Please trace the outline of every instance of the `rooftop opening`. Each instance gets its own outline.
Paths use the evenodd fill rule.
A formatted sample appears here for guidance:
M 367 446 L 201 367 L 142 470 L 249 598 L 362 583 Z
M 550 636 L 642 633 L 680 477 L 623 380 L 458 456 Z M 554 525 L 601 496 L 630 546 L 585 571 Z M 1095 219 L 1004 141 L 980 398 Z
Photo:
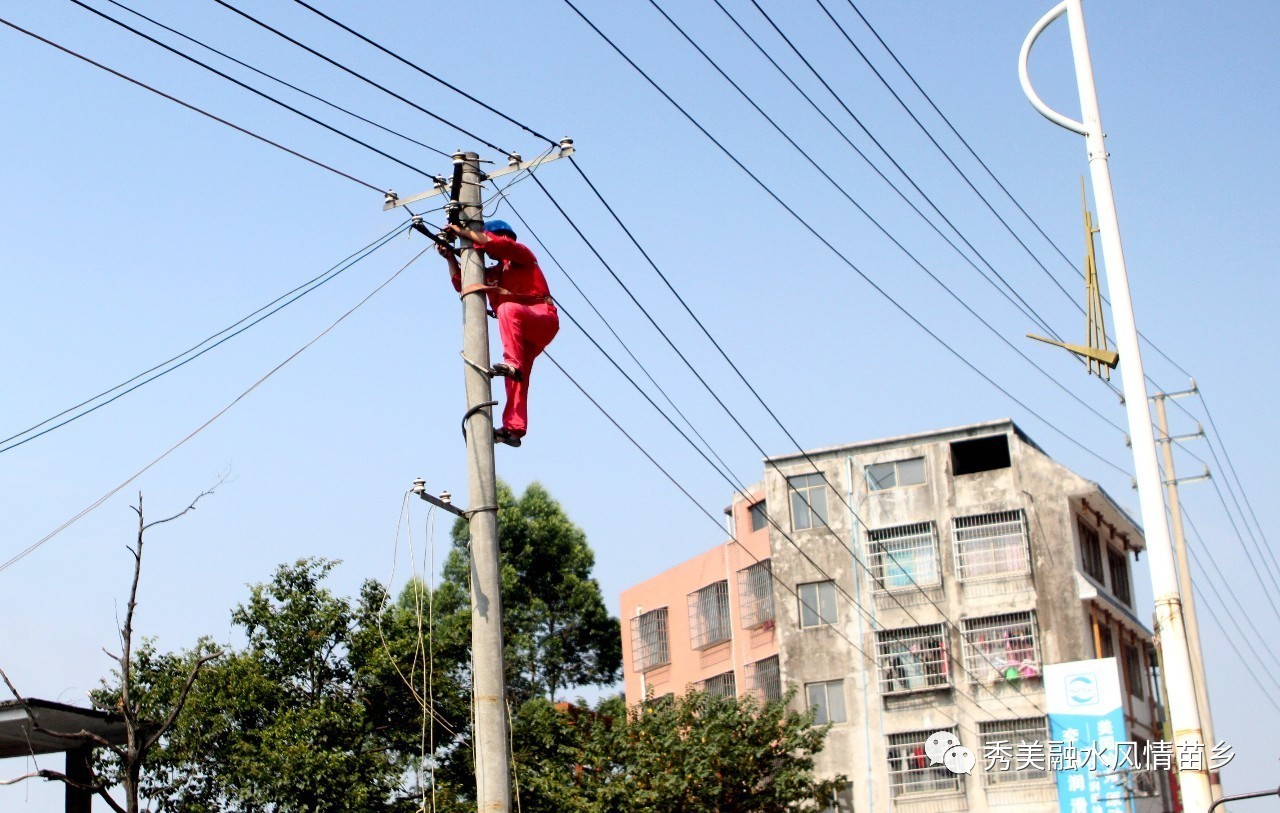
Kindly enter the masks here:
M 1011 461 L 1007 434 L 994 435 L 950 443 L 953 476 L 976 473 L 1011 467 Z

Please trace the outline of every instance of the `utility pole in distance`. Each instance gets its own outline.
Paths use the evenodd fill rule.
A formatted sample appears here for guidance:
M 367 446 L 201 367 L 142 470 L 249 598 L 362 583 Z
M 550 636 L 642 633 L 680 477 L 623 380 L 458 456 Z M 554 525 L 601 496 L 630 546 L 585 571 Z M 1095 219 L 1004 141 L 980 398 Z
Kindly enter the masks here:
M 1197 432 L 1189 435 L 1170 436 L 1165 401 L 1169 398 L 1176 398 L 1193 394 L 1198 390 L 1192 380 L 1192 390 L 1178 393 L 1158 393 L 1152 397 L 1155 405 L 1159 435 L 1157 442 L 1161 448 L 1172 536 L 1178 572 L 1178 581 L 1189 648 L 1197 701 L 1199 706 L 1202 730 L 1206 746 L 1206 760 L 1215 743 L 1206 674 L 1185 539 L 1179 492 L 1180 483 L 1209 479 L 1208 466 L 1202 475 L 1180 479 L 1176 475 L 1172 446 L 1174 442 L 1204 437 L 1203 428 L 1197 425 Z M 1215 801 L 1223 797 L 1220 773 L 1212 769 L 1209 774 L 1211 795 Z
M 493 405 L 490 377 L 481 371 L 489 366 L 489 345 L 483 259 L 473 245 L 464 244 L 461 259 L 463 295 L 463 354 L 475 364 L 463 364 L 468 409 L 464 421 L 468 466 L 471 591 L 472 626 L 473 696 L 475 715 L 474 743 L 478 813 L 510 813 L 511 801 L 501 597 L 493 423 L 489 410 Z M 454 154 L 454 162 L 462 167 L 459 196 L 461 222 L 472 231 L 484 231 L 478 154 L 470 152 Z

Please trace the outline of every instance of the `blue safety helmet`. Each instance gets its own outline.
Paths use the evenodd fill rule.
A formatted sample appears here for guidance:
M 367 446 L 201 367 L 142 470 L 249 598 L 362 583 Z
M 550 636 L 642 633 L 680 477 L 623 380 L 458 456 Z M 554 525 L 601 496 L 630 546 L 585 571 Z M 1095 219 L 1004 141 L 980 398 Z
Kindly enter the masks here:
M 493 220 L 485 222 L 484 231 L 500 234 L 504 234 L 512 239 L 516 239 L 516 234 L 507 222 L 500 220 Z

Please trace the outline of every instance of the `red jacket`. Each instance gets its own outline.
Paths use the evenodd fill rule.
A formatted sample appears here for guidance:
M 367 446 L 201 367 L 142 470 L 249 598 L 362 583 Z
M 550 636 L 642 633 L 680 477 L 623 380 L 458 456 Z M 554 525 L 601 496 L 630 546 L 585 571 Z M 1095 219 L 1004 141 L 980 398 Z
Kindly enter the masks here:
M 482 247 L 483 252 L 499 262 L 497 266 L 486 269 L 485 284 L 501 290 L 490 290 L 488 294 L 490 308 L 496 311 L 500 304 L 510 301 L 522 302 L 527 304 L 550 299 L 549 289 L 534 254 L 527 246 L 508 237 L 486 232 L 489 239 Z M 456 290 L 461 291 L 461 278 L 455 275 L 452 280 Z

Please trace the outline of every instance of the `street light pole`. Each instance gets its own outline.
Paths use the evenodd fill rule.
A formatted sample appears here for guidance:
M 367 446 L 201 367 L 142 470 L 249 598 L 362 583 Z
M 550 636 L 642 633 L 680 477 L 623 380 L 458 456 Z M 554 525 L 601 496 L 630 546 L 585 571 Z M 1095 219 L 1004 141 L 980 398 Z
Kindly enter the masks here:
M 1145 379 L 1108 164 L 1096 90 L 1080 0 L 1063 0 L 1036 23 L 1023 43 L 1019 61 L 1021 86 L 1034 108 L 1051 121 L 1085 137 L 1116 338 L 1121 364 L 1122 382 L 1155 601 L 1156 627 L 1168 690 L 1167 703 L 1178 753 L 1200 754 L 1199 765 L 1192 767 L 1192 759 L 1178 759 L 1178 777 L 1184 808 L 1189 813 L 1205 813 L 1212 802 L 1203 738 L 1174 558 L 1167 521 Z M 1026 67 L 1031 47 L 1045 28 L 1061 15 L 1067 14 L 1083 122 L 1075 121 L 1049 108 L 1033 90 Z

